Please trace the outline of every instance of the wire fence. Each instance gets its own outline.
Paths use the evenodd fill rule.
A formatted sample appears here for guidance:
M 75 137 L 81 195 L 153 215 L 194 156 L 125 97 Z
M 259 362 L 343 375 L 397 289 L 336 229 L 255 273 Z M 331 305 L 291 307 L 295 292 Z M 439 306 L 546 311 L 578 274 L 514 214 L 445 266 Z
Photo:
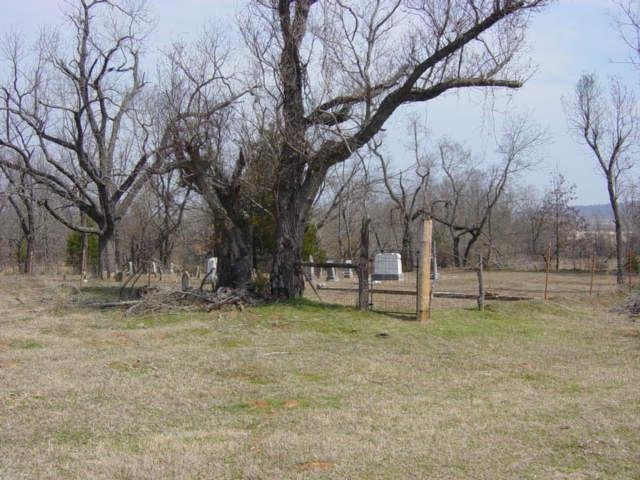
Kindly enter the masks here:
M 548 298 L 560 297 L 581 298 L 592 295 L 613 294 L 618 288 L 615 273 L 607 270 L 594 270 L 550 272 L 536 271 L 485 270 L 483 274 L 485 297 L 488 302 L 496 300 L 542 300 L 545 296 L 545 285 Z M 370 308 L 375 311 L 412 315 L 416 313 L 418 266 L 396 278 L 381 278 L 375 274 L 375 259 L 371 262 L 370 293 Z M 448 268 L 439 270 L 438 278 L 433 282 L 433 301 L 432 305 L 434 309 L 458 308 L 476 308 L 479 290 L 477 268 Z M 317 269 L 311 282 L 307 281 L 304 297 L 322 303 L 356 307 L 358 300 L 358 280 L 356 276 L 348 277 L 340 271 L 333 275 L 323 269 Z M 627 285 L 640 286 L 640 275 L 632 270 L 626 272 L 625 280 Z M 589 265 L 590 261 L 585 261 L 585 265 Z
M 487 302 L 508 297 L 515 299 L 544 299 L 546 289 L 548 298 L 560 297 L 581 298 L 591 295 L 610 294 L 617 290 L 616 274 L 611 269 L 611 263 L 601 259 L 592 258 L 581 261 L 585 269 L 559 272 L 494 270 L 488 269 L 484 271 L 484 289 Z M 375 311 L 412 315 L 416 314 L 418 268 L 417 264 L 409 271 L 403 271 L 399 254 L 389 254 L 378 252 L 371 255 L 368 280 L 369 294 L 368 306 Z M 305 267 L 305 298 L 319 303 L 355 307 L 359 304 L 360 290 L 357 265 L 358 259 L 344 260 L 343 264 L 353 262 L 354 267 L 348 268 L 330 267 Z M 458 308 L 476 308 L 478 292 L 477 268 L 448 268 L 439 270 L 439 276 L 433 283 L 433 296 L 432 309 Z M 130 271 L 127 264 L 120 277 L 109 280 L 118 284 L 129 281 L 133 275 L 139 275 L 135 285 L 162 285 L 180 288 L 183 272 L 188 272 L 192 286 L 199 287 L 206 271 L 206 263 L 168 266 L 150 262 L 141 268 Z M 51 275 L 71 283 L 90 286 L 100 284 L 95 266 L 89 268 L 86 279 L 80 276 L 80 266 L 76 264 L 46 263 L 37 262 L 34 266 L 34 275 Z M 640 288 L 640 275 L 638 267 L 638 257 L 631 253 L 626 255 L 625 272 L 625 283 Z M 0 264 L 0 271 L 6 274 L 18 274 L 22 270 L 16 261 L 6 261 Z

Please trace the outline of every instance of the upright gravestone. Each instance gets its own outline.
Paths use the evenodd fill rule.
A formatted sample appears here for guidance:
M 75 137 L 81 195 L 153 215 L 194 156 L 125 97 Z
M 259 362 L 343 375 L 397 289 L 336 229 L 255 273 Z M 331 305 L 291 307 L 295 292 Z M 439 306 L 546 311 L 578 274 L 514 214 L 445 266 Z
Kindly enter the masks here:
M 174 272 L 174 263 L 172 262 L 169 263 L 169 268 L 168 273 L 173 274 Z
M 374 272 L 371 280 L 390 281 L 395 281 L 402 280 L 404 277 L 402 269 L 401 256 L 399 253 L 380 253 L 375 255 L 374 266 Z
M 206 275 L 206 279 L 205 283 L 209 284 L 213 284 L 217 283 L 217 265 L 218 261 L 217 257 L 210 257 L 207 261 Z
M 350 268 L 345 268 L 343 272 L 343 278 L 348 279 L 352 279 L 353 277 L 353 270 Z M 348 264 L 352 264 L 352 260 L 345 260 L 345 263 Z
M 311 266 L 308 269 L 308 279 L 310 282 L 314 282 L 315 280 L 315 267 Z M 308 260 L 311 265 L 314 261 L 313 256 L 310 255 Z
M 128 274 L 129 276 L 133 276 L 134 272 L 133 263 L 134 262 L 130 261 L 128 263 Z
M 337 281 L 336 267 L 328 267 L 326 270 L 326 281 L 330 282 L 331 281 Z M 332 263 L 332 260 L 329 260 L 328 263 Z
M 155 276 L 157 276 L 158 271 L 156 262 L 154 261 L 152 261 L 151 266 L 151 273 Z
M 190 286 L 190 276 L 188 272 L 184 271 L 182 275 L 181 282 L 181 286 L 183 291 L 185 291 L 189 290 Z

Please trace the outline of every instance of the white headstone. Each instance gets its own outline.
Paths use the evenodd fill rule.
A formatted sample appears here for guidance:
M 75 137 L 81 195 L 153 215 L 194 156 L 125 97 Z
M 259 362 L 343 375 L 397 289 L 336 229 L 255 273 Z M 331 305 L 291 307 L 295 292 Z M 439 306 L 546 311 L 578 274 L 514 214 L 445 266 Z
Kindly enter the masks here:
M 401 255 L 398 253 L 380 253 L 375 255 L 374 266 L 374 273 L 372 279 L 375 280 L 401 280 L 404 278 L 402 268 Z
M 128 263 L 128 272 L 129 276 L 132 276 L 134 272 L 133 267 L 133 263 L 134 262 L 130 261 Z
M 336 271 L 335 267 L 330 267 L 326 269 L 327 276 L 326 277 L 326 281 L 337 281 L 337 278 Z M 332 259 L 327 262 L 332 263 Z
M 155 275 L 157 275 L 157 266 L 155 261 L 153 261 L 151 265 L 152 265 L 152 273 Z
M 309 279 L 309 281 L 313 282 L 315 279 L 315 267 L 311 266 L 313 267 L 309 267 L 308 275 Z M 309 263 L 313 263 L 314 261 L 313 256 L 310 255 L 309 258 Z
M 169 267 L 169 273 L 174 273 L 174 263 L 172 262 L 170 262 Z
M 217 282 L 217 265 L 218 261 L 217 257 L 211 257 L 207 260 L 206 277 L 206 283 L 213 284 Z
M 345 268 L 343 272 L 343 278 L 348 279 L 354 278 L 353 277 L 353 270 L 349 268 Z M 345 263 L 348 264 L 352 264 L 352 260 L 345 260 Z

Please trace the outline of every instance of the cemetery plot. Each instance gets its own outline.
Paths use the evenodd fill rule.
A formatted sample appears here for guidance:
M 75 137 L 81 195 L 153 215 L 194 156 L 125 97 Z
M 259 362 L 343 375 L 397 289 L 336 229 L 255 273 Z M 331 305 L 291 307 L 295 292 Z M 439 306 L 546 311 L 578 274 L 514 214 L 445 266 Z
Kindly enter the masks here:
M 434 309 L 458 308 L 470 308 L 475 306 L 478 287 L 476 271 L 462 270 L 440 269 L 439 279 L 435 282 Z M 544 293 L 545 273 L 539 272 L 485 271 L 484 275 L 487 300 L 491 303 L 493 294 L 517 297 L 525 297 L 542 300 Z M 404 273 L 404 279 L 396 281 L 373 281 L 371 285 L 373 310 L 398 312 L 410 314 L 415 312 L 416 297 L 406 292 L 416 292 L 416 272 Z M 590 284 L 590 273 L 550 273 L 549 278 L 549 297 L 580 298 L 589 296 Z M 356 278 L 351 280 L 343 279 L 316 290 L 320 297 L 307 285 L 304 298 L 325 303 L 349 306 L 355 305 L 358 285 Z M 602 274 L 595 277 L 593 295 L 613 293 L 617 290 L 615 275 Z M 472 298 L 443 298 L 441 294 L 457 294 L 466 295 Z M 380 295 L 381 290 L 386 293 Z

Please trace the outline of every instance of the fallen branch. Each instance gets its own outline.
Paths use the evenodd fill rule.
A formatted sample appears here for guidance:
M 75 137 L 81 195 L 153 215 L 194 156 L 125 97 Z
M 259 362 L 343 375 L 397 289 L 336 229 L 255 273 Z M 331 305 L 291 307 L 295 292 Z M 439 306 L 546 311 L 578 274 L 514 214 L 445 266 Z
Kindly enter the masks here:
M 89 306 L 98 308 L 103 309 L 111 308 L 126 307 L 130 307 L 136 305 L 142 301 L 140 300 L 136 300 L 132 301 L 128 301 L 110 302 L 94 304 L 90 304 Z

